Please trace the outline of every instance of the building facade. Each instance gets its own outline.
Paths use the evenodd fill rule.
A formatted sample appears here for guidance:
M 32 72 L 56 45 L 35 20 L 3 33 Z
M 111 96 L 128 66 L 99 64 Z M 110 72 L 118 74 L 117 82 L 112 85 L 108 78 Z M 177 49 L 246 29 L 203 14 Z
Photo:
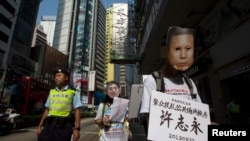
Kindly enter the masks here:
M 105 9 L 103 5 L 100 0 L 82 0 L 76 1 L 60 0 L 59 3 L 54 38 L 53 47 L 54 47 L 63 53 L 69 56 L 68 66 L 71 71 L 71 75 L 73 76 L 72 82 L 75 87 L 81 88 L 82 99 L 88 99 L 88 104 L 92 103 L 93 91 L 89 91 L 85 84 L 95 83 L 95 90 L 99 90 L 103 91 L 104 87 L 104 83 L 105 57 Z M 89 71 L 96 71 L 95 75 L 95 79 L 93 82 L 89 82 Z
M 47 44 L 51 46 L 53 45 L 53 41 L 55 28 L 56 20 L 56 16 L 43 16 L 41 17 L 41 21 L 40 23 L 43 27 L 44 32 L 47 34 Z
M 34 76 L 35 78 L 42 79 L 40 78 L 41 74 L 42 66 L 41 64 L 43 63 L 43 55 L 40 54 L 44 54 L 44 50 L 39 49 L 39 51 L 35 52 L 33 51 L 36 50 L 39 48 L 45 48 L 47 44 L 47 38 L 46 40 L 47 35 L 45 34 L 43 30 L 43 26 L 37 24 L 34 30 L 34 31 L 31 47 L 31 51 L 29 57 L 31 59 L 34 61 L 35 61 Z
M 13 75 L 28 75 L 33 76 L 34 74 L 35 62 L 29 58 L 30 51 L 32 42 L 33 33 L 35 26 L 38 9 L 40 1 L 38 0 L 33 1 L 33 0 L 18 1 L 14 0 L 8 1 L 1 1 L 0 4 L 1 17 L 0 32 L 1 37 L 0 42 L 1 54 L 2 60 L 1 69 L 3 73 L 1 81 L 1 92 L 3 88 L 3 82 L 6 81 L 5 77 L 10 77 Z M 12 73 L 8 73 L 8 71 L 11 72 Z
M 108 70 L 107 75 L 107 81 L 111 80 L 115 80 L 120 83 L 122 92 L 121 93 L 123 97 L 130 97 L 131 88 L 132 84 L 134 84 L 139 81 L 138 80 L 137 70 L 135 64 L 131 63 L 133 61 L 126 61 L 118 59 L 114 62 L 114 56 L 118 56 L 117 58 L 121 57 L 125 56 L 129 57 L 124 60 L 131 59 L 130 56 L 136 54 L 135 43 L 135 38 L 133 30 L 134 29 L 133 22 L 134 13 L 133 12 L 133 2 L 128 2 L 130 3 L 114 3 L 107 11 L 107 21 L 106 19 L 107 27 L 106 32 L 107 36 L 106 41 L 107 52 L 106 53 L 109 61 L 107 66 Z
M 105 88 L 104 89 L 105 75 L 105 53 L 106 49 L 105 44 L 105 38 L 106 40 L 105 32 L 106 22 L 105 24 L 106 16 L 106 10 L 104 6 L 101 2 L 102 1 L 96 1 L 95 16 L 93 16 L 98 18 L 94 18 L 94 22 L 93 41 L 92 55 L 92 63 L 90 63 L 90 71 L 96 70 L 96 78 L 95 82 L 96 86 L 96 91 L 98 91 L 103 92 Z
M 1 65 L 0 63 L 1 69 L 1 83 L 0 87 L 1 91 L 2 91 L 6 73 L 7 71 L 6 72 L 8 65 L 8 60 L 12 38 L 14 32 L 15 26 L 14 26 L 16 22 L 17 18 L 16 13 L 17 15 L 20 6 L 20 2 L 17 2 L 13 0 L 11 1 L 1 1 L 0 4 L 1 9 L 0 12 L 1 21 L 0 26 L 0 47 Z
M 111 7 L 106 9 L 106 52 L 105 56 L 106 58 L 105 57 L 106 62 L 105 77 L 106 82 L 114 80 L 114 64 L 110 62 L 110 53 L 112 50 L 112 36 L 113 31 L 112 24 L 113 26 L 112 10 L 113 8 Z

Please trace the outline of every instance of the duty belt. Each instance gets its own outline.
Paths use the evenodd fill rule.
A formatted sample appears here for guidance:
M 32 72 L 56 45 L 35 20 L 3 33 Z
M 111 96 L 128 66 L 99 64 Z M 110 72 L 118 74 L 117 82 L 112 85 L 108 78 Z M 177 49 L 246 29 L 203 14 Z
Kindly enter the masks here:
M 74 118 L 72 117 L 48 117 L 45 119 L 45 123 L 47 123 L 49 125 L 53 123 L 55 124 L 60 128 L 64 128 L 65 126 L 65 124 L 70 123 L 73 125 L 74 125 Z

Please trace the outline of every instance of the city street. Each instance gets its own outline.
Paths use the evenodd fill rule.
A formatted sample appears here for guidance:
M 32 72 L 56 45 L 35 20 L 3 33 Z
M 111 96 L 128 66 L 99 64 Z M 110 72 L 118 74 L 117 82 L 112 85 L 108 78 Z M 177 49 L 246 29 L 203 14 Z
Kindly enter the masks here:
M 30 141 L 35 141 L 37 140 L 36 135 L 36 127 L 30 127 L 28 128 L 13 130 L 11 134 L 5 135 L 0 135 L 0 140 L 3 141 L 15 141 L 19 140 Z M 80 140 L 81 141 L 85 140 L 86 141 L 98 141 L 99 139 L 98 134 L 97 136 L 98 131 L 98 127 L 93 121 L 95 120 L 92 118 L 86 118 L 88 119 L 83 119 L 81 123 L 82 123 L 81 135 Z M 140 124 L 134 123 L 132 124 L 131 125 L 131 130 L 133 134 L 133 140 L 131 141 L 145 141 L 146 139 L 143 129 L 143 128 Z
M 0 139 L 2 141 L 15 141 L 19 140 L 28 141 L 35 141 L 37 140 L 36 133 L 36 127 L 31 127 L 29 128 L 13 130 L 14 131 L 10 134 L 2 136 L 1 134 Z M 80 140 L 91 141 L 98 141 L 97 131 L 98 129 L 96 125 L 95 124 L 91 124 L 87 126 L 82 126 L 81 135 Z

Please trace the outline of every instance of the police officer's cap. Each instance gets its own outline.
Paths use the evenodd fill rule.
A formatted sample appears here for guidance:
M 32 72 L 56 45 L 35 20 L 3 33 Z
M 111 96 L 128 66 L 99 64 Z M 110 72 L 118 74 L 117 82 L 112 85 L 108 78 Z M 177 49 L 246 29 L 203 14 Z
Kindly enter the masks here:
M 67 70 L 59 68 L 59 69 L 56 70 L 54 74 L 61 73 L 65 74 L 65 75 L 69 76 L 69 72 Z

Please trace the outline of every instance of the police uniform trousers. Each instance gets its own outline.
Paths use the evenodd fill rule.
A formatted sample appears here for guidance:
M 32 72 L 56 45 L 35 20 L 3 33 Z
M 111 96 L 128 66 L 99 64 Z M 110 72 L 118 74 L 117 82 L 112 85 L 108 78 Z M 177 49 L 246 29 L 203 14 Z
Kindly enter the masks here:
M 72 131 L 73 131 L 72 129 L 74 125 L 74 121 L 73 118 L 62 118 L 48 117 L 45 119 L 45 123 L 42 130 L 40 135 L 38 137 L 38 141 L 71 141 Z

